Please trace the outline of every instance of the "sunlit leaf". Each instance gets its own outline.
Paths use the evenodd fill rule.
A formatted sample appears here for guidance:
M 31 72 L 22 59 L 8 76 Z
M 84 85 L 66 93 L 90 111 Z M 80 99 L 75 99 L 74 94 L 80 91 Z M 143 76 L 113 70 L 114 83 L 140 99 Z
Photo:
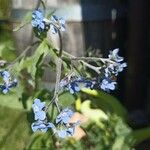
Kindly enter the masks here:
M 103 127 L 103 123 L 102 125 L 101 121 L 106 120 L 108 120 L 108 117 L 102 110 L 98 109 L 92 109 L 91 106 L 91 101 L 89 100 L 84 101 L 81 105 L 81 110 L 82 114 L 91 120 L 91 121 L 96 123 L 96 124 L 101 126 L 102 127 Z
M 105 108 L 107 112 L 108 110 L 110 113 L 114 113 L 120 116 L 125 120 L 127 119 L 127 111 L 119 101 L 120 100 L 118 100 L 114 97 L 104 92 L 100 91 L 93 90 L 87 89 L 82 89 L 83 92 L 92 97 L 95 99 L 95 103 L 99 106 L 101 106 Z

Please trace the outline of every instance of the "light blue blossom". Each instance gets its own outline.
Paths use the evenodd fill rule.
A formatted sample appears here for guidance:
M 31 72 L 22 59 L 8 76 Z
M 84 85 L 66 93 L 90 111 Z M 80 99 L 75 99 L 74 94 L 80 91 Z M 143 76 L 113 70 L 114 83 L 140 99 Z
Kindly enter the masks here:
M 51 23 L 50 23 L 50 30 L 53 34 L 56 34 L 58 32 L 58 29 L 61 31 L 65 31 L 65 20 L 63 18 L 58 18 L 57 16 L 54 15 L 51 16 L 50 21 Z M 57 29 L 57 28 L 59 28 Z
M 44 132 L 44 133 L 50 128 L 54 129 L 55 128 L 54 124 L 50 123 L 51 122 L 45 123 L 42 121 L 38 121 L 33 123 L 32 123 L 31 127 L 33 131 L 34 132 L 39 131 L 37 130 Z
M 32 103 L 32 107 L 34 114 L 35 121 L 36 120 L 45 120 L 46 118 L 46 112 L 44 110 L 45 106 L 45 102 L 41 102 L 39 98 L 38 100 L 37 97 L 34 101 L 33 105 Z
M 103 79 L 101 83 L 100 84 L 100 88 L 105 91 L 114 90 L 115 88 L 115 86 L 117 83 L 108 79 L 107 81 L 107 79 Z
M 69 84 L 68 84 L 67 88 L 71 94 L 73 94 L 80 91 L 80 88 L 78 83 L 74 81 L 72 82 Z
M 35 9 L 32 13 L 32 21 L 31 22 L 32 26 L 38 28 L 40 30 L 44 30 L 45 28 L 45 24 L 43 20 L 44 19 L 42 10 L 38 9 L 36 11 Z
M 80 91 L 81 88 L 91 88 L 92 90 L 93 86 L 94 88 L 95 82 L 94 80 L 85 79 L 82 77 L 73 77 L 69 80 L 66 80 L 66 78 L 61 80 L 60 84 L 60 88 L 64 88 L 70 92 L 72 94 L 73 94 Z
M 2 77 L 4 82 L 7 83 L 9 83 L 10 77 L 10 73 L 7 71 L 3 71 L 1 74 Z
M 127 65 L 126 63 L 116 63 L 114 64 L 109 64 L 105 69 L 105 77 L 108 77 L 112 75 L 112 74 L 116 76 L 118 76 L 118 73 L 123 71 L 124 68 L 128 66 Z
M 61 123 L 66 124 L 67 124 L 71 117 L 72 117 L 73 113 L 73 111 L 67 108 L 63 110 L 62 111 L 56 118 L 56 124 L 63 124 Z
M 17 84 L 17 80 L 15 78 L 14 80 L 10 82 L 11 81 L 8 82 L 7 80 L 7 83 L 2 84 L 4 85 L 0 85 L 0 87 L 3 93 L 6 94 L 9 90 L 11 88 L 16 86 Z M 6 81 L 6 80 L 5 79 L 5 81 Z
M 123 57 L 118 56 L 119 49 L 114 49 L 112 52 L 111 50 L 109 56 L 108 54 L 109 59 L 115 61 L 115 62 L 119 62 L 123 61 Z
M 2 78 L 4 83 L 0 84 L 0 88 L 3 93 L 6 94 L 9 90 L 11 88 L 16 86 L 17 84 L 17 79 L 12 80 L 9 72 L 7 71 L 1 71 L 0 74 Z
M 116 69 L 118 73 L 119 72 L 122 72 L 125 67 L 127 67 L 127 63 L 121 63 L 123 64 L 119 63 L 116 68 L 118 69 Z
M 67 89 L 71 92 L 69 93 L 73 94 L 80 91 L 82 87 L 83 88 L 91 88 L 92 89 L 95 83 L 95 81 L 89 80 L 79 77 L 78 78 L 68 84 Z
M 76 126 L 79 125 L 80 121 L 76 121 L 75 123 L 71 123 L 73 124 L 71 125 L 65 129 L 61 130 L 57 130 L 56 132 L 58 136 L 58 137 L 63 138 L 70 137 L 74 135 Z
M 57 130 L 57 132 L 56 132 L 58 136 L 58 137 L 63 138 L 69 137 L 73 136 L 75 128 L 76 127 L 72 127 L 62 130 Z

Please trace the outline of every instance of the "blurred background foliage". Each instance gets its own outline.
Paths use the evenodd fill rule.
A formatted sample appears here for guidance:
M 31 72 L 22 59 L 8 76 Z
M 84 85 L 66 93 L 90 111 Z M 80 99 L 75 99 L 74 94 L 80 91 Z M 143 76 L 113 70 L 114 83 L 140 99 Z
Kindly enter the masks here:
M 65 139 L 64 140 L 58 139 L 53 135 L 51 131 L 45 134 L 41 133 L 32 133 L 30 126 L 33 121 L 33 115 L 31 109 L 32 100 L 36 97 L 47 102 L 52 98 L 52 91 L 42 86 L 42 78 L 45 68 L 52 64 L 55 66 L 54 61 L 56 54 L 52 46 L 45 40 L 41 42 L 37 42 L 36 49 L 31 55 L 15 61 L 16 55 L 15 43 L 14 43 L 11 29 L 13 28 L 8 20 L 10 13 L 10 5 L 9 0 L 0 0 L 0 59 L 6 61 L 6 65 L 13 61 L 13 65 L 10 70 L 13 75 L 18 77 L 19 83 L 18 87 L 10 91 L 10 93 L 6 95 L 0 94 L 0 149 L 5 150 L 13 149 L 18 150 L 25 149 L 29 150 L 42 149 L 42 150 L 47 149 L 76 150 L 77 149 L 82 150 L 86 149 L 93 150 L 91 149 L 100 150 L 130 150 L 138 144 L 143 141 L 150 138 L 150 128 L 136 129 L 136 130 L 129 126 L 130 122 L 128 118 L 128 112 L 119 101 L 119 100 L 112 96 L 103 92 L 99 91 L 83 89 L 80 93 L 74 96 L 67 92 L 61 94 L 59 98 L 62 108 L 67 106 L 71 107 L 75 110 L 77 118 L 80 118 L 82 126 L 78 127 L 74 137 Z M 54 107 L 51 105 L 48 116 L 51 121 L 56 117 L 57 113 Z M 51 58 L 50 62 L 46 66 L 44 61 L 47 56 Z M 68 70 L 68 66 L 64 64 L 64 70 Z M 25 21 L 29 21 L 26 17 Z M 30 19 L 32 17 L 28 15 Z

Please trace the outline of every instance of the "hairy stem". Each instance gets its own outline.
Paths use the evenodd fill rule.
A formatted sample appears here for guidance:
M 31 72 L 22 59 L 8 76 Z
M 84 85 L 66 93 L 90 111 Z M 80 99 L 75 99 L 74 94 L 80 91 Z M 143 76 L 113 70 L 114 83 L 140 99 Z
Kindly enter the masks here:
M 110 63 L 115 63 L 115 62 L 107 58 L 103 58 L 93 57 L 76 57 L 66 52 L 63 52 L 63 54 L 67 56 L 69 59 L 77 61 L 83 60 L 81 61 L 101 61 L 103 63 L 109 62 Z
M 84 61 L 79 61 L 82 63 L 84 63 L 82 64 L 89 68 L 93 70 L 99 74 L 100 72 L 101 67 L 96 67 Z
M 58 112 L 60 112 L 60 109 L 58 105 L 58 96 L 59 88 L 59 84 L 61 77 L 61 73 L 62 61 L 60 57 L 59 56 L 56 60 L 56 81 L 55 86 L 54 97 L 54 101 L 57 108 Z
M 56 25 L 53 24 L 55 27 L 57 29 L 60 43 L 60 47 L 59 51 L 58 56 L 56 59 L 56 79 L 55 88 L 54 95 L 52 99 L 48 105 L 47 107 L 48 107 L 54 102 L 56 106 L 59 113 L 60 113 L 60 109 L 58 103 L 58 99 L 59 89 L 59 85 L 61 77 L 61 72 L 62 62 L 62 58 L 61 60 L 63 50 L 62 49 L 62 38 L 61 33 L 59 29 Z

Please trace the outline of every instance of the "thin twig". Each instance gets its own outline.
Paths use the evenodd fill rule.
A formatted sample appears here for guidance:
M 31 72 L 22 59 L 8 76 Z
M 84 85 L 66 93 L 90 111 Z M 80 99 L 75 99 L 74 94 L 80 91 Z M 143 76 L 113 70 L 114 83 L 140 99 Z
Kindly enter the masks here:
M 40 41 L 37 41 L 28 46 L 27 47 L 13 62 L 10 62 L 12 63 L 5 68 L 8 69 L 9 69 L 18 61 L 24 56 L 26 55 L 27 51 L 31 49 L 32 47 L 33 46 L 39 42 Z

